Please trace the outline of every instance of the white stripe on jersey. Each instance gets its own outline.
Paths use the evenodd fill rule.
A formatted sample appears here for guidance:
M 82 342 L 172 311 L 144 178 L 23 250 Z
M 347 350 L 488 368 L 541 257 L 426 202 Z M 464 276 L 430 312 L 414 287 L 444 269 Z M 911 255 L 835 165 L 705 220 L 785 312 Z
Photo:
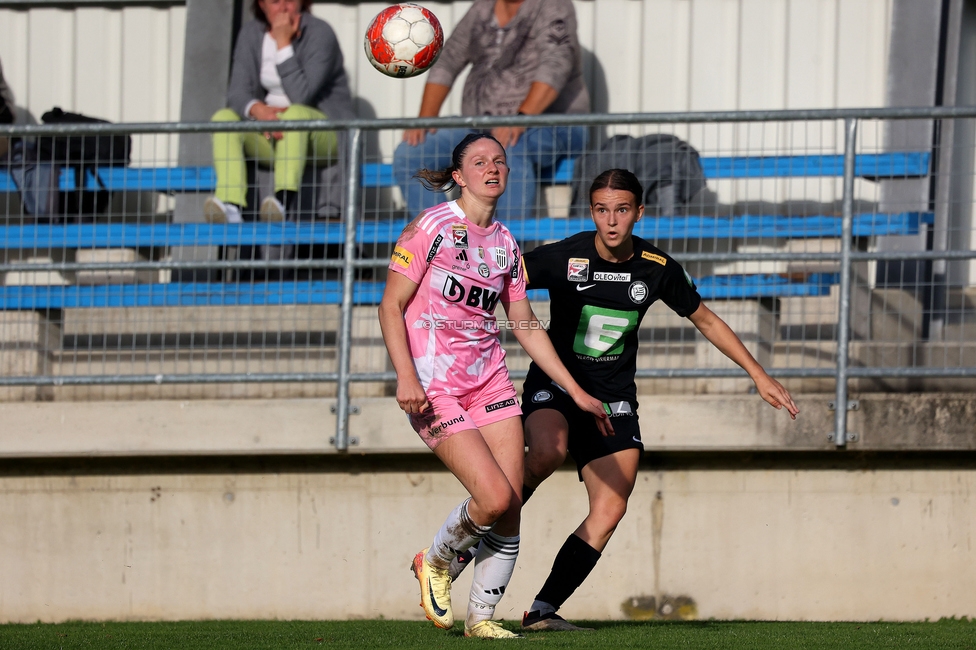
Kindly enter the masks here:
M 440 230 L 443 223 L 458 216 L 451 210 L 442 208 L 441 210 L 431 210 L 426 213 L 419 223 L 419 227 L 429 234 L 433 234 Z

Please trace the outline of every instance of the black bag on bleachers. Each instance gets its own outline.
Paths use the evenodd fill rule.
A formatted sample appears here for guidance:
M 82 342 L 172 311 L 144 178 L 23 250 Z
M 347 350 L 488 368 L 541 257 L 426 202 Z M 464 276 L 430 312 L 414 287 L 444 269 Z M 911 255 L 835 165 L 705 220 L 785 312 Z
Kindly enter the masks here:
M 69 167 L 74 170 L 77 187 L 75 191 L 59 192 L 59 210 L 62 215 L 71 216 L 98 214 L 105 211 L 112 195 L 107 189 L 85 190 L 86 174 L 100 166 L 129 166 L 131 151 L 131 136 L 119 134 L 69 135 L 38 138 L 38 162 L 51 163 L 58 167 Z M 104 120 L 76 113 L 65 112 L 58 106 L 40 116 L 43 124 L 92 123 L 109 123 Z
M 13 107 L 9 106 L 2 96 L 0 96 L 0 124 L 11 124 L 14 120 Z
M 594 178 L 604 171 L 614 168 L 626 169 L 633 172 L 644 188 L 643 202 L 649 215 L 671 213 L 675 207 L 685 205 L 695 194 L 707 185 L 697 150 L 675 136 L 668 134 L 652 134 L 637 138 L 622 134 L 610 137 L 597 150 L 584 153 L 574 164 L 572 216 L 589 217 L 589 188 Z

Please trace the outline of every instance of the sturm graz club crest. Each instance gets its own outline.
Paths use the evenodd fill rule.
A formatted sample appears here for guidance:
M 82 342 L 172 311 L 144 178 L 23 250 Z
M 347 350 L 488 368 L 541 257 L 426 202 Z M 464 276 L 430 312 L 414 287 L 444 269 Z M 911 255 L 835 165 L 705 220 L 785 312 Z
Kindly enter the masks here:
M 628 293 L 631 300 L 636 304 L 642 304 L 647 299 L 648 293 L 647 285 L 642 281 L 635 281 L 630 285 Z

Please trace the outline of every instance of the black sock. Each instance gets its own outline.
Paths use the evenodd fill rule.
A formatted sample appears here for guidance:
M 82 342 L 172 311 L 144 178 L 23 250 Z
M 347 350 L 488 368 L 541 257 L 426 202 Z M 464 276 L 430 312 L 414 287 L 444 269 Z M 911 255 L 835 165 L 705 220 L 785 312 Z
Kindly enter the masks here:
M 523 484 L 522 489 L 521 498 L 522 496 L 522 504 L 524 505 L 534 493 L 536 489 Z
M 277 199 L 286 210 L 294 208 L 295 199 L 297 198 L 297 192 L 289 190 L 280 190 L 275 193 Z
M 602 554 L 573 533 L 567 539 L 557 554 L 550 574 L 535 600 L 551 604 L 557 611 L 583 582 L 595 566 Z

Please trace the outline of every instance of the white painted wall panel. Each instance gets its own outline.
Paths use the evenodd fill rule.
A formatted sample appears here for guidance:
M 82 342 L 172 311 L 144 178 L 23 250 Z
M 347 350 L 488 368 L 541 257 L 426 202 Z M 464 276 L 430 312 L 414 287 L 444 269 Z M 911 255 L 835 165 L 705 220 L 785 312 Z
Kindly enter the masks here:
M 737 48 L 740 54 L 736 108 L 744 110 L 761 109 L 780 109 L 785 107 L 786 77 L 786 67 L 787 57 L 783 55 L 787 50 L 788 6 L 780 0 L 742 0 Z
M 38 9 L 30 12 L 28 23 L 27 73 L 29 84 L 26 96 L 28 107 L 36 117 L 53 106 L 58 105 L 67 110 L 74 106 L 75 66 L 74 12 L 61 9 Z
M 641 48 L 650 54 L 641 56 L 643 62 L 642 111 L 683 111 L 689 108 L 689 83 L 691 12 L 692 3 L 685 0 L 667 0 L 659 2 L 644 2 Z
M 892 0 L 576 0 L 585 69 L 596 111 L 623 112 L 883 106 Z M 19 102 L 36 116 L 55 105 L 118 121 L 175 121 L 179 117 L 185 7 L 0 9 L 0 59 Z M 363 53 L 362 36 L 368 23 L 386 2 L 366 2 L 358 4 L 315 3 L 313 13 L 333 24 L 340 41 L 360 116 L 396 117 L 417 115 L 425 77 L 403 80 L 388 79 L 370 67 Z M 666 127 L 707 153 L 763 153 L 838 150 L 842 135 L 830 124 L 816 124 L 800 129 L 787 126 Z M 471 2 L 428 2 L 449 35 Z M 173 142 L 162 139 L 137 144 L 137 157 L 174 158 Z M 399 140 L 399 133 L 379 137 L 379 152 L 388 157 Z M 460 108 L 460 78 L 442 113 L 455 115 Z M 861 133 L 865 147 L 880 144 L 880 130 Z
M 94 7 L 15 10 L 0 9 L 0 59 L 19 105 L 27 109 L 35 119 L 54 106 L 114 121 L 125 122 L 157 122 L 178 121 L 180 108 L 185 18 L 185 6 L 167 8 L 129 7 L 123 9 Z M 159 164 L 175 161 L 175 137 L 137 136 L 133 138 L 133 164 Z
M 690 70 L 690 109 L 706 111 L 735 109 L 737 101 L 737 88 L 739 76 L 739 2 L 724 0 L 697 0 L 693 3 L 691 29 L 692 36 Z
M 608 91 L 607 108 L 609 112 L 629 113 L 642 111 L 641 88 L 644 78 L 642 70 L 645 57 L 639 54 L 642 42 L 641 3 L 630 0 L 601 0 L 595 6 L 596 10 L 591 20 L 593 32 L 592 51 L 602 68 Z M 597 109 L 602 108 L 602 98 L 598 99 Z
M 5 80 L 13 92 L 18 105 L 25 105 L 29 94 L 29 81 L 30 77 L 28 67 L 29 58 L 27 54 L 29 45 L 28 12 L 22 11 L 0 10 L 0 58 L 2 62 Z

